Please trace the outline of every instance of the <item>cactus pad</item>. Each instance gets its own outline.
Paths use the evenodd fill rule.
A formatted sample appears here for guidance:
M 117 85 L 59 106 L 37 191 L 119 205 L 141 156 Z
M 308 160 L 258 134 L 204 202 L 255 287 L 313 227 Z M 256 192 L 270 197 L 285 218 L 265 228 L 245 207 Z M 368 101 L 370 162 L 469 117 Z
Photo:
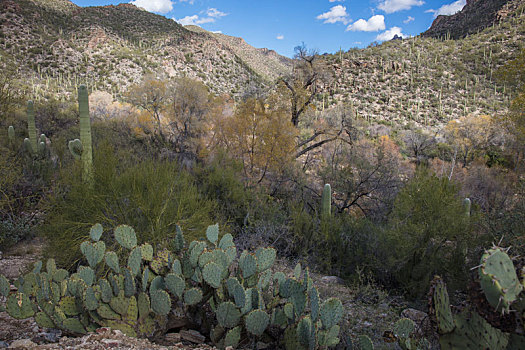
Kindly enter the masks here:
M 93 270 L 93 269 L 84 266 L 80 266 L 77 273 L 80 278 L 84 281 L 87 286 L 91 286 L 93 283 L 95 279 L 95 274 Z
M 244 307 L 246 299 L 246 294 L 244 289 L 236 277 L 232 277 L 227 280 L 226 284 L 228 289 L 228 293 L 232 296 L 233 296 L 236 306 L 241 308 Z
M 373 350 L 374 348 L 374 346 L 371 340 L 368 336 L 364 335 L 360 335 L 358 338 L 358 340 L 359 348 L 362 350 Z
M 206 231 L 206 237 L 209 241 L 215 245 L 216 245 L 218 240 L 219 228 L 218 224 L 214 224 L 216 225 L 209 225 Z
M 146 261 L 151 261 L 153 258 L 153 247 L 150 245 L 152 244 L 145 243 L 140 246 L 140 250 L 142 255 L 142 259 Z
M 130 297 L 136 294 L 136 290 L 135 280 L 132 273 L 130 269 L 126 268 L 123 269 L 124 275 L 124 294 L 126 297 Z
M 34 311 L 32 306 L 32 302 L 30 300 L 28 295 L 23 293 L 10 294 L 8 298 L 6 303 L 7 307 L 6 310 L 10 316 L 19 319 L 23 319 L 28 318 L 34 315 Z
M 230 302 L 223 302 L 217 307 L 216 314 L 217 320 L 220 326 L 227 328 L 232 328 L 238 325 L 241 315 L 239 310 L 234 303 Z
M 109 283 L 106 279 L 100 279 L 98 284 L 99 284 L 101 296 L 102 301 L 106 303 L 110 303 L 109 302 L 113 296 L 113 291 Z
M 320 311 L 320 318 L 325 329 L 329 329 L 338 323 L 341 319 L 343 315 L 343 308 L 342 304 L 340 300 L 335 298 L 330 298 L 324 302 L 321 306 Z
M 176 254 L 177 252 L 177 254 L 184 248 L 185 242 L 181 228 L 177 224 L 176 229 L 176 234 L 173 243 L 173 247 Z
M 10 288 L 10 284 L 6 277 L 2 275 L 0 275 L 0 295 L 5 297 L 9 294 Z
M 256 336 L 261 336 L 266 329 L 269 323 L 270 318 L 268 314 L 262 310 L 258 309 L 252 311 L 246 316 L 245 321 L 245 325 L 248 332 Z
M 99 241 L 95 243 L 85 242 L 87 243 L 83 247 L 82 251 L 87 260 L 89 265 L 93 268 L 95 268 L 97 264 L 101 262 L 104 257 L 106 247 L 104 241 Z
M 231 247 L 233 247 L 235 246 L 233 242 L 233 237 L 232 235 L 228 233 L 229 234 L 225 234 L 221 239 L 218 247 L 221 249 L 226 250 Z
M 214 288 L 219 288 L 220 285 L 222 280 L 221 277 L 223 270 L 219 265 L 213 262 L 209 262 L 209 263 L 205 265 L 202 271 L 202 274 L 204 281 Z
M 56 326 L 52 319 L 45 313 L 43 312 L 38 312 L 35 316 L 35 320 L 37 324 L 41 327 L 48 328 L 56 328 Z
M 434 290 L 432 299 L 439 333 L 443 334 L 452 332 L 455 327 L 454 320 L 451 309 L 450 305 L 449 296 L 444 281 L 440 278 L 436 276 L 432 283 Z
M 94 290 L 92 287 L 88 287 L 85 291 L 83 296 L 84 304 L 87 310 L 92 311 L 97 309 L 98 307 L 98 301 L 95 294 Z
M 242 277 L 244 278 L 248 278 L 255 274 L 257 270 L 257 262 L 256 258 L 254 254 L 246 253 L 248 252 L 244 251 L 239 260 L 239 266 L 242 272 Z
M 266 270 L 273 266 L 276 256 L 276 250 L 272 248 L 259 248 L 260 249 L 257 249 L 255 255 L 256 253 L 258 271 L 261 272 Z
M 140 273 L 141 269 L 142 256 L 141 249 L 140 247 L 135 247 L 131 252 L 128 258 L 128 264 L 127 264 L 133 276 L 137 276 Z
M 415 328 L 415 323 L 411 320 L 407 318 L 401 318 L 395 323 L 394 328 L 394 334 L 399 338 L 405 339 L 410 337 L 410 335 L 414 332 Z
M 487 251 L 481 258 L 481 264 L 479 268 L 480 283 L 488 301 L 491 305 L 499 311 L 505 312 L 509 312 L 511 303 L 515 301 L 523 288 L 517 276 L 513 263 L 507 254 L 499 248 L 496 247 Z
M 173 273 L 169 273 L 164 279 L 165 284 L 168 290 L 174 295 L 180 298 L 181 298 L 184 292 L 185 286 L 185 282 L 180 276 Z
M 105 254 L 105 261 L 106 265 L 112 269 L 116 274 L 120 273 L 120 267 L 118 257 L 115 252 L 109 251 Z
M 189 306 L 195 305 L 195 304 L 199 303 L 202 299 L 203 295 L 201 290 L 197 288 L 193 288 L 186 290 L 184 294 L 184 303 Z
M 140 293 L 138 296 L 137 302 L 139 318 L 142 319 L 146 318 L 149 314 L 151 309 L 150 308 L 150 301 L 149 296 L 145 293 Z
M 504 333 L 488 324 L 484 319 L 475 312 L 469 312 L 468 310 L 455 317 L 456 327 L 453 332 L 441 336 L 440 341 L 441 349 L 445 350 L 454 349 L 505 349 L 509 339 L 509 335 Z
M 119 244 L 123 247 L 127 249 L 132 249 L 137 245 L 137 241 L 136 234 L 133 228 L 127 225 L 121 225 L 116 228 L 115 228 L 114 232 L 115 238 Z
M 162 316 L 166 315 L 170 312 L 171 308 L 171 300 L 168 293 L 163 290 L 155 290 L 151 295 L 151 307 L 153 311 L 157 314 Z
M 227 347 L 231 347 L 235 348 L 237 347 L 240 340 L 241 332 L 241 328 L 242 327 L 238 326 L 227 332 L 224 341 L 224 346 Z
M 98 224 L 93 225 L 90 230 L 90 237 L 92 240 L 96 242 L 97 240 L 98 242 L 101 237 L 103 232 L 103 228 L 101 224 L 97 223 Z
M 78 334 L 86 334 L 87 332 L 82 324 L 79 319 L 73 318 L 68 318 L 62 322 L 62 325 L 64 329 L 70 332 Z

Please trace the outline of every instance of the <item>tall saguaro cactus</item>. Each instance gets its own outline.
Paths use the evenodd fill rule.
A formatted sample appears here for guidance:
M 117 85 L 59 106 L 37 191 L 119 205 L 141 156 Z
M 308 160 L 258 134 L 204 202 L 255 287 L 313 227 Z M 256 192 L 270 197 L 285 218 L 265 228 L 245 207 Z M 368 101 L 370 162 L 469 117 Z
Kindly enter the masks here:
M 80 121 L 80 140 L 76 139 L 69 142 L 69 147 L 70 151 L 75 158 L 80 158 L 82 163 L 82 180 L 86 183 L 91 184 L 93 180 L 92 153 L 91 126 L 89 112 L 89 101 L 87 87 L 84 85 L 80 85 L 78 89 L 78 98 Z
M 465 216 L 470 217 L 471 211 L 471 200 L 469 198 L 465 198 L 463 201 L 464 210 L 465 212 Z
M 13 126 L 12 125 L 8 127 L 8 138 L 9 142 L 11 145 L 14 144 L 15 140 L 15 131 Z
M 24 143 L 27 149 L 33 154 L 37 152 L 38 148 L 37 134 L 35 120 L 34 106 L 33 101 L 29 100 L 27 103 L 27 112 L 28 126 L 28 130 L 29 138 L 24 139 Z
M 331 215 L 331 185 L 329 184 L 325 184 L 322 195 L 321 206 L 321 215 L 323 218 L 328 217 Z

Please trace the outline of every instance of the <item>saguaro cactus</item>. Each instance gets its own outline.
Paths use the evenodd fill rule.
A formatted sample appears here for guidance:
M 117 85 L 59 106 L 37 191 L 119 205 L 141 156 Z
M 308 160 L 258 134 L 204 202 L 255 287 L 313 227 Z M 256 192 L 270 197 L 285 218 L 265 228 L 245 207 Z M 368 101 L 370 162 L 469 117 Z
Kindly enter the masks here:
M 8 139 L 10 144 L 14 144 L 15 140 L 15 131 L 13 126 L 12 125 L 8 127 Z
M 470 216 L 471 210 L 471 200 L 469 198 L 465 198 L 463 201 L 464 211 L 465 209 L 465 214 L 468 218 Z
M 78 98 L 80 121 L 80 140 L 76 139 L 69 142 L 69 147 L 70 151 L 75 158 L 80 158 L 82 163 L 83 172 L 82 173 L 82 180 L 87 183 L 92 183 L 93 179 L 92 154 L 91 128 L 89 112 L 89 103 L 87 87 L 84 85 L 80 85 L 78 89 Z
M 331 215 L 331 188 L 330 184 L 325 184 L 323 191 L 321 205 L 321 216 L 323 217 L 327 217 Z
M 33 101 L 29 100 L 27 103 L 27 112 L 28 126 L 28 130 L 29 138 L 24 139 L 24 143 L 26 147 L 32 154 L 36 153 L 38 149 L 37 134 L 35 122 L 34 106 Z

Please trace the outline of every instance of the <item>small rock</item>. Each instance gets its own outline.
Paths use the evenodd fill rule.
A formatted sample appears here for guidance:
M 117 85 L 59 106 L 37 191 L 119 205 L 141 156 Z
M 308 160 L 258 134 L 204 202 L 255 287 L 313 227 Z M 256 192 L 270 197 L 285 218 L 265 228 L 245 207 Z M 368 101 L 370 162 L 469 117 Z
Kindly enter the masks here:
M 182 339 L 189 341 L 193 343 L 200 344 L 204 343 L 205 339 L 205 337 L 197 331 L 193 330 L 183 330 L 179 332 Z
M 115 348 L 121 346 L 122 342 L 121 340 L 113 339 L 104 339 L 100 341 L 102 342 L 100 343 L 104 343 L 107 347 L 111 348 Z
M 61 337 L 62 333 L 60 330 L 56 329 L 51 329 L 47 332 L 39 333 L 39 336 L 42 336 L 47 342 L 54 343 L 58 342 L 60 337 Z
M 9 347 L 11 349 L 32 349 L 36 347 L 37 345 L 29 339 L 21 339 L 13 341 Z
M 365 321 L 363 323 L 364 328 L 365 327 L 371 327 L 373 324 L 371 322 Z
M 36 333 L 40 332 L 39 331 L 39 327 L 38 326 L 34 326 L 36 327 L 33 327 L 32 331 Z
M 328 284 L 344 284 L 344 280 L 339 277 L 335 276 L 325 276 L 321 278 L 321 281 Z
M 8 348 L 9 346 L 9 344 L 8 343 L 4 341 L 0 341 L 0 348 Z
M 181 338 L 181 335 L 178 333 L 167 333 L 165 336 L 165 341 L 169 343 L 176 343 L 180 342 Z

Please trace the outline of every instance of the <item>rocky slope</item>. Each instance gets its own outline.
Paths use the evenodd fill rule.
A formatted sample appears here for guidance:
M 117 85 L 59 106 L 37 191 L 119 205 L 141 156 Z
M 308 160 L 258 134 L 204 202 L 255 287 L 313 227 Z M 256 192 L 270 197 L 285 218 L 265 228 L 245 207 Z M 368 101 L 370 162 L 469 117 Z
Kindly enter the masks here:
M 219 41 L 228 47 L 239 57 L 250 66 L 249 67 L 260 74 L 265 78 L 271 81 L 275 80 L 280 75 L 289 72 L 292 62 L 292 60 L 284 56 L 279 55 L 275 51 L 264 48 L 255 48 L 250 45 L 242 38 L 225 35 L 221 33 L 215 33 L 209 32 L 197 26 L 189 25 L 184 27 L 192 31 L 206 34 L 214 37 Z
M 463 9 L 459 12 L 451 16 L 441 15 L 437 16 L 430 28 L 421 35 L 424 36 L 439 38 L 449 35 L 454 39 L 462 38 L 469 34 L 476 33 L 498 22 L 506 15 L 505 6 L 510 2 L 518 3 L 518 1 L 500 0 L 467 0 Z
M 409 129 L 414 124 L 427 128 L 438 129 L 451 120 L 469 114 L 491 114 L 503 112 L 513 92 L 497 81 L 498 68 L 525 48 L 525 14 L 521 11 L 525 6 L 523 0 L 514 0 L 507 3 L 504 7 L 506 14 L 497 25 L 488 27 L 476 34 L 457 40 L 447 40 L 422 36 L 386 42 L 380 45 L 372 45 L 364 49 L 353 49 L 341 54 L 328 55 L 323 58 L 334 69 L 333 78 L 326 85 L 325 93 L 319 96 L 317 103 L 320 108 L 340 104 L 345 104 L 353 107 L 357 116 L 372 122 Z
M 3 0 L 0 4 L 0 54 L 18 66 L 20 73 L 30 81 L 36 95 L 43 91 L 50 93 L 66 93 L 80 82 L 87 82 L 91 88 L 112 91 L 117 97 L 132 83 L 139 81 L 144 74 L 151 72 L 169 77 L 186 76 L 202 80 L 216 93 L 239 93 L 249 84 L 263 84 L 274 76 L 269 73 L 269 69 L 261 60 L 273 62 L 276 67 L 271 70 L 276 72 L 286 70 L 289 61 L 274 54 L 265 55 L 246 44 L 237 47 L 208 33 L 197 33 L 186 29 L 174 21 L 145 11 L 128 4 L 99 7 L 79 7 L 66 0 Z

